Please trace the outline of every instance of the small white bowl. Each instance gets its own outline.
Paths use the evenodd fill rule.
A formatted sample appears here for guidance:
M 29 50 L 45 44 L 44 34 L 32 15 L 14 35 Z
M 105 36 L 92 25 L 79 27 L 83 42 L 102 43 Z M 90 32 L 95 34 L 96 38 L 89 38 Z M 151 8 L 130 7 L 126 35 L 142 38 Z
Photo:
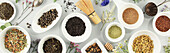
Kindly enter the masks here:
M 38 45 L 38 53 L 44 53 L 43 46 L 43 45 L 45 42 L 46 41 L 49 39 L 54 38 L 55 38 L 60 41 L 60 42 L 62 45 L 62 53 L 66 53 L 66 45 L 62 38 L 58 37 L 60 36 L 54 35 L 48 35 L 44 37 L 40 40 L 40 41 Z
M 125 34 L 125 30 L 123 26 L 119 23 L 115 22 L 112 23 L 111 23 L 106 27 L 105 31 L 105 35 L 108 40 L 112 42 L 118 42 L 124 38 Z M 113 27 L 115 25 L 121 28 L 122 32 L 121 36 L 115 39 L 111 38 L 108 34 L 109 29 L 112 25 Z
M 5 20 L 0 19 L 0 23 L 5 23 L 10 22 L 15 18 L 16 14 L 16 10 L 15 5 L 11 2 L 7 0 L 2 0 L 4 1 L 0 1 L 0 5 L 5 2 L 10 4 L 13 8 L 14 12 L 11 18 L 10 19 L 5 21 Z
M 118 14 L 117 14 L 118 16 L 118 20 L 125 28 L 130 29 L 135 29 L 141 26 L 144 20 L 144 15 L 142 9 L 138 6 L 132 3 L 127 3 L 121 0 L 113 0 L 114 2 L 117 6 L 118 10 Z M 139 16 L 137 22 L 134 24 L 128 24 L 123 20 L 123 16 L 122 16 L 124 11 L 128 8 L 133 8 L 138 12 Z
M 62 8 L 60 4 L 56 3 L 51 3 L 53 4 L 49 4 L 42 8 L 37 14 L 34 19 L 32 23 L 32 28 L 34 32 L 38 33 L 42 33 L 52 28 L 59 20 L 61 16 L 62 12 Z M 51 25 L 47 26 L 47 28 L 41 28 L 41 26 L 36 23 L 38 23 L 38 19 L 43 15 L 43 13 L 47 12 L 51 9 L 56 9 L 58 13 L 58 17 L 56 17 L 56 18 L 52 23 Z
M 148 35 L 151 39 L 152 41 L 153 39 L 154 48 L 153 49 L 153 53 L 160 53 L 161 49 L 161 43 L 159 39 L 156 34 L 148 30 L 141 30 L 139 31 L 138 31 L 132 35 L 130 39 L 129 40 L 128 47 L 129 53 L 135 53 L 133 50 L 132 46 L 133 44 L 134 39 L 139 36 L 144 35 Z
M 101 42 L 96 38 L 86 44 L 81 50 L 82 53 L 87 53 L 85 50 L 90 46 L 95 43 L 97 43 L 97 44 L 102 51 L 102 53 L 109 53 L 107 51 Z
M 67 39 L 72 42 L 78 43 L 83 42 L 89 38 L 92 30 L 92 27 L 90 22 L 88 18 L 88 17 L 85 16 L 85 15 L 78 13 L 74 13 L 67 15 L 63 21 L 62 23 L 61 30 L 62 28 L 62 32 Z M 86 28 L 84 34 L 83 34 L 80 36 L 76 36 L 74 37 L 70 35 L 67 31 L 65 27 L 67 22 L 70 18 L 75 17 L 75 16 L 80 17 L 78 18 L 82 19 L 85 24 Z
M 170 18 L 170 11 L 168 12 L 162 12 L 157 14 L 154 18 L 152 24 L 154 31 L 158 34 L 162 36 L 170 36 L 170 28 L 168 31 L 164 32 L 160 31 L 157 29 L 155 24 L 157 19 L 159 18 L 157 17 L 164 16 L 168 16 L 166 17 Z
M 6 28 L 1 32 L 0 37 L 1 41 L 0 39 L 0 44 L 1 48 L 0 46 L 1 53 L 13 53 L 11 52 L 7 49 L 5 47 L 4 43 L 5 39 L 5 35 L 8 30 L 11 29 L 15 29 L 13 28 L 21 30 L 26 36 L 27 42 L 28 45 L 21 51 L 19 52 L 22 53 L 27 53 L 30 47 L 31 41 L 30 37 L 27 31 L 21 27 L 17 26 L 10 26 Z

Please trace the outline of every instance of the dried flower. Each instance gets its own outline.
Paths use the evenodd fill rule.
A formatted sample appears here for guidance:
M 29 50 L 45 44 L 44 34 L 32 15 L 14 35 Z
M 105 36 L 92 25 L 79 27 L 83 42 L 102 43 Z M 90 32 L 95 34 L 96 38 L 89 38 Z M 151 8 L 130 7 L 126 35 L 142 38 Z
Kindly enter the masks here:
M 21 3 L 24 4 L 24 3 L 25 2 Z
M 75 53 L 81 53 L 80 49 L 78 48 L 77 47 Z
M 170 9 L 167 5 L 163 5 L 165 6 L 161 9 L 161 13 L 162 12 L 170 11 Z
M 105 0 L 100 4 L 103 6 L 104 6 L 108 5 L 110 1 L 109 0 Z
M 32 4 L 31 0 L 30 2 L 29 0 L 29 4 Z
M 26 3 L 28 3 L 28 0 L 26 0 Z
M 70 44 L 66 52 L 66 53 L 70 53 L 73 49 L 75 49 L 75 53 L 80 53 L 81 53 L 80 49 L 76 48 L 80 46 L 79 45 L 73 42 L 70 42 Z M 78 51 L 79 52 L 77 52 L 77 51 Z

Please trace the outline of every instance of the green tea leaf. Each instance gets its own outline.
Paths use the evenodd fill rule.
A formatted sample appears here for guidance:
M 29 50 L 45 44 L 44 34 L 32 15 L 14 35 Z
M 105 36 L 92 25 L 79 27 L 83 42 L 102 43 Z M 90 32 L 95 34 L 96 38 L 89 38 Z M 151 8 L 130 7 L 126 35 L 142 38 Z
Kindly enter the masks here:
M 3 24 L 0 28 L 3 30 L 6 28 L 5 24 L 4 26 Z

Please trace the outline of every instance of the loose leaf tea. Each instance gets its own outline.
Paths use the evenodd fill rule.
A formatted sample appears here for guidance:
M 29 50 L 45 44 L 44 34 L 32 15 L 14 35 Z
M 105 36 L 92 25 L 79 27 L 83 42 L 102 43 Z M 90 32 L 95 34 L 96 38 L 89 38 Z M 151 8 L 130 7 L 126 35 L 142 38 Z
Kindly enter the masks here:
M 169 30 L 170 28 L 170 19 L 166 16 L 159 16 L 161 17 L 157 17 L 159 18 L 157 19 L 155 24 L 157 29 L 160 31 L 165 32 Z
M 5 20 L 5 21 L 10 19 L 14 13 L 14 10 L 12 6 L 8 3 L 2 3 L 0 6 L 0 19 Z
M 17 29 L 11 29 L 7 31 L 5 37 L 5 48 L 9 50 L 10 52 L 17 53 L 21 51 L 26 47 L 27 43 L 26 35 L 21 31 Z
M 85 30 L 86 27 L 84 22 L 82 21 L 84 20 L 82 20 L 78 17 L 75 16 L 75 17 L 70 18 L 66 24 L 65 29 L 66 27 L 67 32 L 72 36 L 79 36 L 83 34 L 84 34 Z
M 38 20 L 38 25 L 42 26 L 40 27 L 43 28 L 48 28 L 46 27 L 52 24 L 52 23 L 56 18 L 57 16 L 58 18 L 58 13 L 56 9 L 52 9 L 48 11 L 49 12 L 43 13 L 43 14 Z
M 93 44 L 86 49 L 86 52 L 89 53 L 102 53 L 102 51 L 99 47 L 97 43 L 95 43 Z
M 59 53 L 62 53 L 62 46 L 60 42 L 60 41 L 55 38 L 50 38 L 52 39 L 48 39 L 47 42 L 46 40 L 43 46 L 43 49 L 45 53 L 57 53 L 55 52 Z

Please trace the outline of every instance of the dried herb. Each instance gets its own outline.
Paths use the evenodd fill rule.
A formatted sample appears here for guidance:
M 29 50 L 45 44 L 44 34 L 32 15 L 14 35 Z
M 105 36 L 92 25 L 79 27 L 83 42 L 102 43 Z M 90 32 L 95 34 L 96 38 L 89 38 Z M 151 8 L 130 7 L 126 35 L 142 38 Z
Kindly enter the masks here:
M 0 19 L 5 20 L 5 21 L 10 19 L 14 13 L 14 8 L 8 3 L 3 3 L 1 4 L 0 5 Z
M 46 40 L 43 46 L 43 49 L 45 53 L 57 53 L 55 52 L 59 53 L 62 53 L 62 46 L 60 42 L 60 41 L 55 38 L 50 38 L 52 39 L 48 39 L 47 42 Z
M 70 18 L 67 22 L 65 27 L 68 33 L 72 36 L 79 36 L 83 34 L 84 34 L 85 30 L 86 27 L 84 22 L 82 21 L 84 20 L 82 20 L 78 17 L 75 16 L 75 17 Z
M 40 41 L 40 39 L 35 39 L 37 40 L 31 41 L 31 45 L 29 49 L 28 53 L 38 53 L 38 45 Z
M 143 0 L 133 0 L 135 4 L 136 3 L 138 3 Z
M 27 46 L 27 42 L 26 35 L 21 31 L 17 29 L 11 29 L 7 31 L 5 37 L 5 45 L 4 43 L 6 50 L 7 48 L 10 52 L 17 53 L 21 51 Z
M 108 23 L 109 23 L 115 20 L 115 18 L 109 18 L 112 17 L 114 14 L 114 12 L 113 12 L 115 8 L 115 6 L 114 4 L 112 8 L 109 12 L 108 10 L 104 11 L 103 10 L 102 18 L 102 22 L 103 24 L 101 29 L 99 30 L 102 30 L 105 24 Z
M 58 13 L 56 9 L 51 9 L 51 10 L 45 13 L 43 13 L 43 15 L 38 19 L 38 23 L 36 23 L 42 27 L 40 28 L 47 28 L 47 26 L 51 25 L 54 20 L 58 17 Z

